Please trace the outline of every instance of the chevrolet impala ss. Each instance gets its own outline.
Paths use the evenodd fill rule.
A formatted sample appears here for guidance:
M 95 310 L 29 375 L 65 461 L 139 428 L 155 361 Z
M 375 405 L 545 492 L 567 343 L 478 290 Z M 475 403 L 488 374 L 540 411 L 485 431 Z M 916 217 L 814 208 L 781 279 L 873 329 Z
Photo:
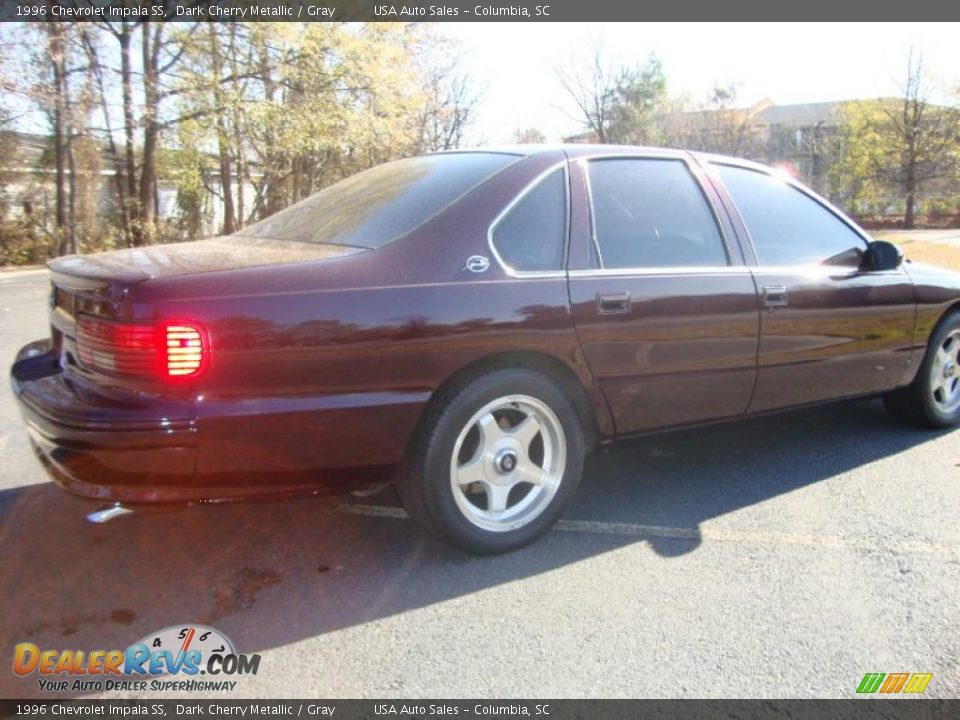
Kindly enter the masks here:
M 409 514 L 429 530 L 465 549 L 486 554 L 514 549 L 548 529 L 577 489 L 586 452 L 626 437 L 858 396 L 882 396 L 894 416 L 917 425 L 946 428 L 960 421 L 960 274 L 904 261 L 897 247 L 871 238 L 823 198 L 768 168 L 730 158 L 634 147 L 543 146 L 436 154 L 388 163 L 351 177 L 228 237 L 57 259 L 51 262 L 50 337 L 22 348 L 11 377 L 36 452 L 56 482 L 71 493 L 123 507 L 368 488 L 392 479 Z

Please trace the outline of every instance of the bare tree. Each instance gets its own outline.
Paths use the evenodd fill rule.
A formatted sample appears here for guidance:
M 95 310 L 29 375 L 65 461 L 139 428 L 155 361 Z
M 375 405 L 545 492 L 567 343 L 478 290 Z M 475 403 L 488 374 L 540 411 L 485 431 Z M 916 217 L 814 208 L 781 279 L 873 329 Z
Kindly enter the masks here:
M 84 119 L 76 94 L 74 76 L 85 71 L 83 65 L 78 63 L 75 44 L 76 30 L 66 23 L 46 23 L 39 26 L 36 38 L 42 41 L 31 53 L 37 74 L 28 80 L 20 89 L 40 111 L 46 115 L 52 129 L 51 146 L 54 169 L 54 182 L 53 253 L 65 254 L 77 251 L 76 222 L 77 183 L 74 147 L 79 125 Z M 49 232 L 45 223 L 43 229 Z
M 615 66 L 605 59 L 602 45 L 595 42 L 588 60 L 573 60 L 565 66 L 558 66 L 555 71 L 560 84 L 575 106 L 576 112 L 566 114 L 588 128 L 600 143 L 650 144 L 661 140 L 663 135 L 663 118 L 666 101 L 666 80 L 661 63 L 655 55 L 650 55 L 643 64 Z
M 183 90 L 165 85 L 165 80 L 174 74 L 182 59 L 186 41 L 198 24 L 174 31 L 171 24 L 143 21 L 117 20 L 98 23 L 98 27 L 117 42 L 120 61 L 119 71 L 122 102 L 122 129 L 124 141 L 123 163 L 118 166 L 126 181 L 125 193 L 128 240 L 134 246 L 149 244 L 156 239 L 157 157 L 162 131 L 177 119 L 164 119 L 162 115 L 164 103 Z M 138 107 L 135 100 L 135 80 L 139 80 L 142 103 Z M 133 52 L 138 44 L 141 56 L 139 69 L 134 65 Z M 109 97 L 111 88 L 103 82 L 104 75 L 101 70 L 100 79 L 103 93 Z M 96 41 L 91 41 L 88 48 L 97 55 L 98 64 L 102 62 L 102 53 L 96 53 Z M 138 135 L 141 141 L 138 161 L 136 150 Z M 109 116 L 108 102 L 104 101 L 104 115 Z
M 618 71 L 605 59 L 602 42 L 596 41 L 592 46 L 589 57 L 585 60 L 574 58 L 565 64 L 555 66 L 554 71 L 560 85 L 574 105 L 575 113 L 561 108 L 570 118 L 580 123 L 597 136 L 598 143 L 607 143 L 612 113 L 617 98 L 618 80 Z
M 425 70 L 423 81 L 426 100 L 418 118 L 419 140 L 420 150 L 432 152 L 454 149 L 462 145 L 465 132 L 473 119 L 480 96 L 474 91 L 470 77 L 460 71 L 458 61 L 449 58 L 445 63 L 435 64 Z
M 753 110 L 749 108 L 738 107 L 738 95 L 736 82 L 715 86 L 709 93 L 705 102 L 696 110 L 677 114 L 671 121 L 671 134 L 674 144 L 693 150 L 738 156 L 752 156 L 758 152 L 760 139 Z
M 99 26 L 114 38 L 119 46 L 120 65 L 119 69 L 122 99 L 123 162 L 121 166 L 119 154 L 115 155 L 118 176 L 125 178 L 126 186 L 121 198 L 127 241 L 132 244 L 137 244 L 138 232 L 136 228 L 139 218 L 139 195 L 137 187 L 135 153 L 134 149 L 136 125 L 134 110 L 132 45 L 135 30 L 141 23 L 137 21 L 120 20 L 111 22 L 104 22 Z M 108 86 L 101 84 L 105 117 L 111 114 L 107 105 L 109 95 Z
M 128 196 L 129 185 L 126 181 L 127 170 L 132 160 L 132 152 L 125 156 L 126 164 L 122 158 L 115 138 L 113 124 L 109 107 L 107 84 L 104 77 L 104 68 L 100 61 L 99 44 L 89 26 L 80 25 L 81 42 L 95 87 L 104 125 L 103 130 L 108 151 L 113 164 L 113 175 L 116 188 L 122 230 L 125 238 L 132 237 L 131 207 Z

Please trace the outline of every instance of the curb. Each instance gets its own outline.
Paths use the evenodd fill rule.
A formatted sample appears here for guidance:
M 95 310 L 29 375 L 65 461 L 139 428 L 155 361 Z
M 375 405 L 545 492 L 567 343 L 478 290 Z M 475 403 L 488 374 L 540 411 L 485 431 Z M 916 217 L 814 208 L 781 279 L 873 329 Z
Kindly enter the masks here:
M 48 272 L 47 267 L 40 265 L 34 265 L 30 266 L 0 266 L 0 280 L 24 276 L 28 276 Z

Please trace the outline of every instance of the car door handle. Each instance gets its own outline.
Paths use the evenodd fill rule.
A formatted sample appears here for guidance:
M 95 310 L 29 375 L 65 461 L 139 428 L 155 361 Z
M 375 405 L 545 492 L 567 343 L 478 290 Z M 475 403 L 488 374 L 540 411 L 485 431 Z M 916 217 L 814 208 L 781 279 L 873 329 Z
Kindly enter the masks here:
M 618 293 L 598 293 L 596 297 L 598 314 L 606 314 L 629 313 L 631 308 L 631 302 L 629 292 L 620 292 Z
M 789 304 L 788 295 L 786 287 L 781 285 L 762 286 L 763 303 L 765 307 L 770 308 L 786 306 Z

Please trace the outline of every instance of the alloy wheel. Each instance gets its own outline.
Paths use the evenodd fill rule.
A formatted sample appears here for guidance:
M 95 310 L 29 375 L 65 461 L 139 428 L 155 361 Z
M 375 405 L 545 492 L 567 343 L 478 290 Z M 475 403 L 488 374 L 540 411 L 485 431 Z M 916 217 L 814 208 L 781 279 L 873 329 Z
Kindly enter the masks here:
M 540 400 L 526 395 L 510 395 L 493 400 L 475 413 L 459 433 L 452 455 L 450 469 L 451 486 L 457 506 L 466 519 L 483 530 L 497 532 L 514 530 L 532 521 L 544 511 L 556 494 L 562 480 L 566 463 L 566 443 L 561 423 L 554 412 Z
M 953 413 L 960 405 L 960 329 L 955 329 L 946 336 L 937 351 L 931 366 L 930 385 L 932 398 L 936 406 L 943 412 L 947 414 Z

